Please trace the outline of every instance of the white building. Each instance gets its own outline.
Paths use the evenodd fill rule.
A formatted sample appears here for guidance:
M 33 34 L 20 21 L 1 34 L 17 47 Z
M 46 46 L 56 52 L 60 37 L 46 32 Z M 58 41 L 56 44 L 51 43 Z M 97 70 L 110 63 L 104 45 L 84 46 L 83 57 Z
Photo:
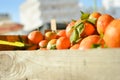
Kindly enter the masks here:
M 120 18 L 120 0 L 102 0 L 103 6 L 105 8 L 106 12 L 107 12 L 117 18 Z
M 52 18 L 57 19 L 55 20 L 59 23 L 68 22 L 72 20 L 73 19 L 78 19 L 80 16 L 80 10 L 78 4 L 79 4 L 79 0 L 27 0 L 21 5 L 20 9 L 21 23 L 24 24 L 24 30 L 27 30 L 28 31 L 36 28 L 40 26 L 45 23 L 49 23 L 51 19 L 54 19 Z

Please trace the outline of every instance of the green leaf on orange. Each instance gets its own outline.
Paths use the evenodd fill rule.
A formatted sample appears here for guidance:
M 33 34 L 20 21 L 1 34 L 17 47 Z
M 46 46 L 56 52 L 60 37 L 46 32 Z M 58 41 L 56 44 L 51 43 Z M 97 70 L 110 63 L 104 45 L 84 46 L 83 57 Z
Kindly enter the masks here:
M 101 44 L 94 44 L 90 47 L 93 48 L 101 48 Z
M 55 50 L 56 48 L 56 44 L 53 44 L 50 48 L 50 50 Z
M 75 42 L 76 44 L 76 42 L 79 38 L 79 34 L 76 28 L 72 33 L 72 35 L 70 37 L 70 42 L 74 44 Z
M 104 36 L 104 35 L 101 31 L 100 36 L 102 39 Z
M 87 21 L 95 25 L 97 20 L 96 18 L 91 18 L 87 19 Z
M 80 35 L 83 33 L 84 29 L 84 23 L 82 23 L 78 26 L 76 27 L 78 28 L 76 28 L 78 32 L 79 36 L 80 39 L 81 36 Z
M 80 38 L 76 40 L 76 44 L 77 43 L 81 40 L 83 39 L 81 38 Z

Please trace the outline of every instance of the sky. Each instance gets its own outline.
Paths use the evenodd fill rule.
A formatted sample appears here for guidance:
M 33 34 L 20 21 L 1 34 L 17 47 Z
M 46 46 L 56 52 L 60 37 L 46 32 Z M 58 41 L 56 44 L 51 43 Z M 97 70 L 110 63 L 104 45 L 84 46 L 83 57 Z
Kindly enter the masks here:
M 19 18 L 20 13 L 19 15 L 20 10 L 19 12 L 20 8 L 20 5 L 26 0 L 0 0 L 0 13 L 6 13 L 10 14 L 10 15 L 12 19 L 12 21 L 16 22 L 20 22 L 20 16 Z M 89 7 L 93 6 L 94 3 L 92 2 L 95 0 L 80 0 L 83 4 L 84 5 L 87 7 Z M 101 1 L 103 0 L 97 0 L 97 6 L 100 7 L 101 5 Z
M 94 2 L 92 1 L 96 1 L 94 0 L 79 0 L 87 7 L 89 7 L 94 5 Z M 96 0 L 97 1 L 97 6 L 100 7 L 102 6 L 102 0 Z
M 20 16 L 19 11 L 19 6 L 26 0 L 0 0 L 0 13 L 6 13 L 10 14 L 11 17 L 14 22 L 19 22 L 20 20 L 19 14 Z

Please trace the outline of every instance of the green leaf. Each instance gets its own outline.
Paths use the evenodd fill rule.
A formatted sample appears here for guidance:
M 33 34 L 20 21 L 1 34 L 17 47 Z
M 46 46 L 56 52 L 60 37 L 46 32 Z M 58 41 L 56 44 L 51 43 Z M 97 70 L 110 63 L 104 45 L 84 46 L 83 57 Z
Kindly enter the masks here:
M 104 35 L 101 31 L 100 36 L 102 39 L 104 36 Z
M 104 48 L 110 48 L 105 44 L 104 44 Z
M 75 23 L 74 27 L 75 29 L 81 25 L 81 24 L 85 24 L 83 23 L 87 21 L 86 20 L 82 20 L 80 21 Z
M 80 22 L 76 22 L 74 26 L 75 29 L 82 23 Z
M 56 48 L 56 44 L 53 44 L 50 48 L 50 50 L 55 50 Z
M 87 21 L 95 25 L 97 20 L 96 18 L 89 18 Z
M 78 32 L 80 38 L 80 34 L 84 31 L 84 23 L 82 23 L 78 26 L 76 27 L 78 28 L 76 28 Z
M 80 38 L 76 40 L 76 44 L 77 43 L 83 38 Z
M 82 14 L 84 14 L 84 12 L 82 11 L 79 12 Z
M 76 20 L 74 19 L 71 20 L 74 22 L 76 22 Z
M 88 19 L 90 14 L 91 13 L 85 13 L 81 11 L 81 18 L 80 16 L 81 20 L 83 20 Z
M 76 23 L 74 27 L 75 29 L 81 25 L 81 22 L 77 22 L 79 23 Z
M 101 48 L 101 44 L 93 44 L 91 48 Z
M 79 35 L 77 29 L 76 29 L 72 32 L 72 36 L 71 34 L 70 39 L 71 43 L 74 43 L 72 44 L 77 43 L 75 42 L 79 39 Z

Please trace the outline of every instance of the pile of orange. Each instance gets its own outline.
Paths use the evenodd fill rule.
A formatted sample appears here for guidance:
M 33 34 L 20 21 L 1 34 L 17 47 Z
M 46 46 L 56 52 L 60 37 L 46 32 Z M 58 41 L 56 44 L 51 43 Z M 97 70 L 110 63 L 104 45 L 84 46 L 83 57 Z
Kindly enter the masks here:
M 33 31 L 28 34 L 28 39 L 31 45 L 32 44 L 33 44 L 37 46 L 37 49 L 35 46 L 35 49 L 46 50 L 55 50 L 68 49 L 72 50 L 74 49 L 81 50 L 95 48 L 119 48 L 120 46 L 120 19 L 117 19 L 112 16 L 113 15 L 107 14 L 102 14 L 99 12 L 87 13 L 81 12 L 81 15 L 79 19 L 77 20 L 72 21 L 67 25 L 65 30 L 51 31 L 49 31 L 44 34 L 43 34 L 39 31 Z

